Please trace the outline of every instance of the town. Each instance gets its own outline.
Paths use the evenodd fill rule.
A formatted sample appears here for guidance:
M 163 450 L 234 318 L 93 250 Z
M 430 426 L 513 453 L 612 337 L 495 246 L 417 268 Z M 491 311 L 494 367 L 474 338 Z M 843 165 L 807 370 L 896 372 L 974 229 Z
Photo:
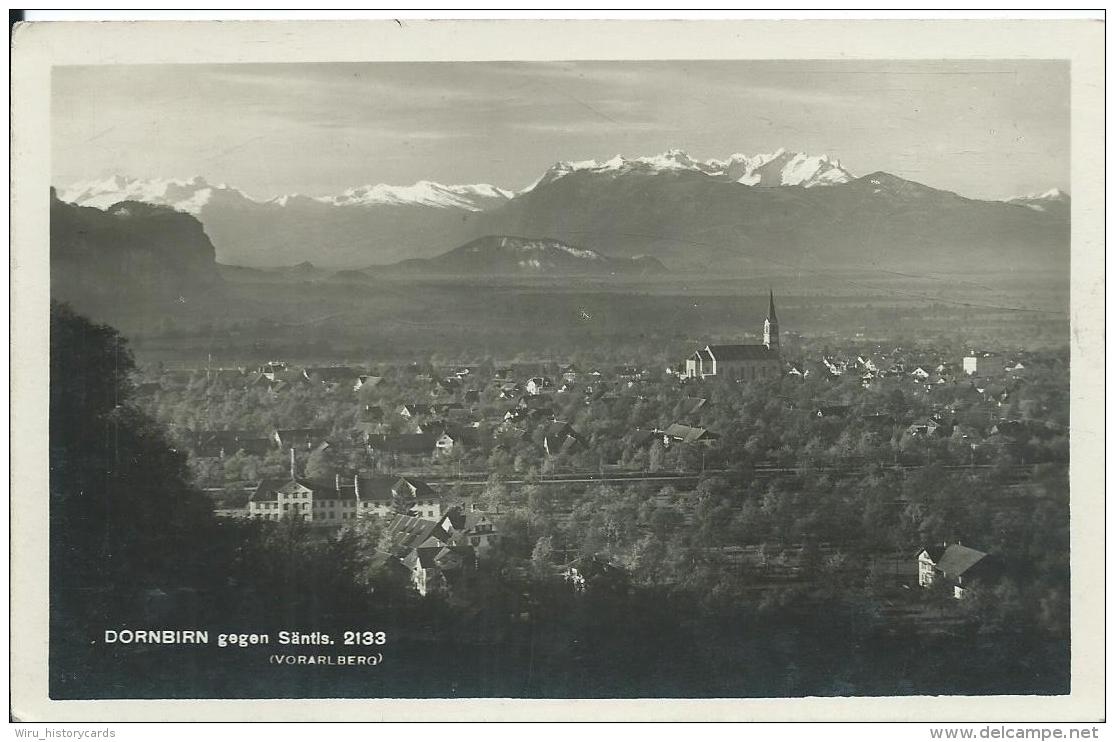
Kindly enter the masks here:
M 584 365 L 559 359 L 506 363 L 490 359 L 458 364 L 301 365 L 275 360 L 253 367 L 146 368 L 135 389 L 141 404 L 169 427 L 174 444 L 187 452 L 193 473 L 223 518 L 301 522 L 328 537 L 373 518 L 378 522 L 377 556 L 423 596 L 436 593 L 467 600 L 471 570 L 494 553 L 581 590 L 599 578 L 647 579 L 649 555 L 684 531 L 697 536 L 713 569 L 755 575 L 752 587 L 806 584 L 829 572 L 854 569 L 881 589 L 946 586 L 957 599 L 982 576 L 992 583 L 1026 562 L 1016 535 L 1036 509 L 1063 506 L 1054 492 L 1068 465 L 1067 356 L 1056 352 L 927 347 L 817 347 L 797 335 L 781 339 L 773 291 L 758 345 L 709 344 L 664 369 L 627 364 Z

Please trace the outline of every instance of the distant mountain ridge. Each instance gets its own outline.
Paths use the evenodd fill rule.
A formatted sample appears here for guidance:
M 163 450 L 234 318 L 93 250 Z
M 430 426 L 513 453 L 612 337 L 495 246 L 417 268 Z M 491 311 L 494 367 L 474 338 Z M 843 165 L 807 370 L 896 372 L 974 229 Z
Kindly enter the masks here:
M 658 259 L 641 256 L 622 258 L 609 257 L 595 251 L 576 247 L 556 240 L 494 235 L 479 238 L 434 258 L 408 260 L 388 266 L 378 266 L 368 269 L 369 273 L 388 275 L 525 275 L 548 276 L 575 275 L 587 276 L 626 275 L 641 275 L 662 273 L 667 270 Z
M 522 194 L 499 209 L 475 215 L 477 232 L 542 235 L 615 256 L 646 255 L 658 258 L 671 269 L 701 272 L 838 269 L 944 271 L 1014 269 L 1067 271 L 1069 232 L 1068 210 L 1036 210 L 1022 204 L 974 200 L 880 172 L 825 187 L 750 187 L 683 169 L 659 172 L 650 178 L 636 169 L 606 174 L 587 168 L 573 171 Z
M 1071 200 L 1068 194 L 1058 188 L 1054 188 L 1041 193 L 1022 196 L 1011 199 L 1009 203 L 1021 205 L 1035 211 L 1057 213 L 1067 218 L 1070 207 Z
M 110 319 L 178 304 L 207 301 L 223 293 L 223 283 L 218 274 L 214 247 L 196 217 L 166 207 L 133 201 L 119 202 L 107 210 L 76 206 L 59 200 L 51 190 L 50 250 L 51 297 L 72 303 L 78 310 L 97 317 Z
M 847 183 L 855 177 L 842 167 L 839 161 L 824 155 L 812 156 L 780 149 L 772 153 L 754 155 L 734 154 L 723 160 L 712 159 L 704 161 L 695 160 L 682 150 L 674 149 L 656 156 L 629 158 L 618 155 L 606 161 L 557 162 L 534 184 L 523 191 L 528 192 L 539 186 L 548 184 L 573 173 L 582 172 L 617 175 L 635 172 L 650 174 L 665 172 L 689 172 L 698 173 L 720 180 L 761 187 L 793 186 L 810 187 Z
M 59 190 L 59 198 L 66 202 L 105 209 L 120 201 L 131 200 L 167 206 L 199 216 L 211 202 L 243 202 L 284 207 L 290 204 L 313 202 L 336 206 L 427 206 L 478 212 L 496 207 L 518 195 L 513 191 L 486 184 L 447 185 L 423 179 L 412 185 L 371 184 L 352 187 L 337 195 L 316 197 L 295 193 L 268 199 L 253 198 L 242 191 L 224 184 L 212 184 L 203 177 L 142 179 L 123 175 L 114 175 L 106 178 L 74 183 Z M 619 154 L 607 161 L 558 162 L 546 171 L 540 179 L 519 193 L 524 193 L 573 172 L 621 173 L 635 171 L 650 173 L 682 170 L 701 173 L 717 179 L 765 187 L 792 185 L 806 187 L 844 183 L 855 177 L 827 155 L 812 156 L 780 149 L 770 153 L 751 156 L 736 153 L 722 160 L 695 160 L 682 150 L 674 149 L 655 156 L 627 158 Z
M 465 185 L 444 185 L 430 181 L 420 181 L 410 186 L 395 186 L 383 184 L 358 186 L 334 196 L 319 197 L 291 194 L 269 199 L 257 199 L 224 184 L 214 185 L 201 176 L 185 179 L 157 179 L 145 180 L 127 176 L 118 175 L 103 179 L 76 183 L 59 192 L 60 199 L 67 202 L 104 209 L 120 201 L 131 200 L 166 206 L 195 215 L 200 214 L 213 199 L 250 202 L 254 204 L 284 206 L 301 200 L 340 206 L 416 205 L 479 211 L 510 199 L 514 193 L 487 184 Z
M 159 204 L 198 216 L 215 245 L 220 263 L 258 267 L 290 265 L 309 260 L 324 268 L 359 268 L 435 257 L 485 235 L 534 235 L 615 257 L 653 256 L 672 269 L 719 272 L 806 264 L 817 267 L 885 266 L 889 268 L 956 269 L 1003 264 L 1038 269 L 1067 267 L 1070 198 L 1059 190 L 1005 201 L 979 201 L 879 172 L 857 178 L 835 159 L 783 150 L 699 161 L 679 149 L 652 156 L 556 163 L 519 193 L 489 185 L 445 185 L 423 180 L 411 186 L 367 185 L 322 198 L 295 194 L 260 202 L 227 185 L 212 185 L 203 179 L 143 181 L 118 177 L 76 185 L 62 192 L 61 200 L 107 208 L 121 199 Z

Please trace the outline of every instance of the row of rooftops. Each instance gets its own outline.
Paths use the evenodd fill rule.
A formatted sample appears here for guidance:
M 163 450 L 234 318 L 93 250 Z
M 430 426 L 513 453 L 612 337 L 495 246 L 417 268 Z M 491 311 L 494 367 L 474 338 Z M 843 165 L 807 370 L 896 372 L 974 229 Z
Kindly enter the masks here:
M 420 415 L 413 424 L 417 432 L 387 433 L 384 423 L 364 422 L 354 424 L 351 442 L 366 446 L 375 452 L 403 455 L 430 455 L 441 449 L 448 450 L 458 445 L 469 447 L 479 445 L 479 422 L 460 423 L 437 419 L 423 421 Z M 230 455 L 238 450 L 250 455 L 262 455 L 276 448 L 309 451 L 330 445 L 324 430 L 315 428 L 276 429 L 266 438 L 250 431 L 234 430 L 189 432 L 186 438 L 196 456 Z M 496 429 L 501 432 L 514 429 L 525 435 L 533 435 L 538 429 L 534 422 L 545 424 L 543 445 L 549 452 L 566 451 L 587 443 L 567 422 L 557 419 L 555 409 L 543 406 L 547 397 L 527 397 L 506 413 Z M 685 429 L 692 427 L 681 422 L 705 408 L 707 400 L 703 398 L 687 398 L 678 403 L 675 413 L 681 419 L 661 432 L 669 440 L 682 442 L 709 441 L 716 435 L 700 427 L 698 434 Z M 957 410 L 950 408 L 936 408 L 929 418 L 905 423 L 912 435 L 947 434 L 954 428 L 951 419 Z M 1030 426 L 1003 418 L 987 434 L 1015 437 L 1031 433 Z M 811 410 L 819 418 L 847 417 L 854 410 L 850 404 L 821 403 Z M 885 413 L 867 413 L 856 416 L 865 424 L 891 427 L 899 422 Z M 1011 387 L 1005 385 L 998 391 L 973 387 L 973 391 L 1001 401 L 1009 396 Z
M 378 384 L 385 376 L 348 365 L 310 365 L 298 367 L 283 361 L 272 361 L 251 369 L 244 367 L 163 371 L 164 378 L 185 382 L 200 375 L 216 380 L 244 385 L 306 384 L 312 381 L 332 385 L 352 384 L 358 387 Z M 901 347 L 877 347 L 854 356 L 824 355 L 821 361 L 835 368 L 856 368 L 888 374 L 921 368 L 928 372 L 943 373 L 961 369 L 965 358 L 983 361 L 997 361 L 1006 372 L 1023 370 L 1030 356 L 1024 351 L 972 350 L 954 362 L 928 359 L 935 355 L 932 350 L 911 351 Z M 611 375 L 623 379 L 644 378 L 647 370 L 631 364 L 620 364 L 603 371 L 598 368 L 581 370 L 574 364 L 555 364 L 551 362 L 534 362 L 505 366 L 496 366 L 490 380 L 497 382 L 516 382 L 523 385 L 533 382 L 544 389 L 556 384 L 558 378 L 569 381 L 579 376 L 596 379 Z M 770 359 L 779 353 L 762 344 L 710 344 L 694 354 L 724 362 Z M 467 365 L 453 366 L 441 374 L 428 374 L 413 364 L 407 370 L 437 386 L 453 390 L 463 389 L 463 384 L 478 378 L 480 367 Z M 157 389 L 159 382 L 147 382 L 140 385 L 151 392 Z
M 315 499 L 342 501 L 346 500 L 378 502 L 390 502 L 397 497 L 428 499 L 435 496 L 434 490 L 424 481 L 409 477 L 369 476 L 353 476 L 347 479 L 337 475 L 333 483 L 314 481 L 298 476 L 261 479 L 249 500 L 253 502 L 270 502 L 276 499 L 278 491 L 293 484 L 310 491 Z
M 382 372 L 374 373 L 347 365 L 310 366 L 298 367 L 279 361 L 274 361 L 252 369 L 244 367 L 226 368 L 200 368 L 163 371 L 161 375 L 171 380 L 184 383 L 199 377 L 246 386 L 264 382 L 285 382 L 289 384 L 315 382 L 330 384 L 378 385 L 385 377 Z M 552 386 L 558 378 L 568 381 L 580 375 L 590 378 L 613 376 L 620 378 L 631 378 L 645 375 L 648 370 L 629 364 L 620 364 L 603 371 L 595 368 L 581 371 L 573 364 L 557 364 L 556 376 L 543 370 L 543 366 L 554 367 L 550 364 L 526 364 L 522 366 L 498 367 L 491 373 L 491 380 L 497 382 L 533 383 L 542 386 Z M 413 378 L 426 381 L 433 385 L 456 391 L 478 377 L 478 367 L 459 367 L 440 374 L 427 373 L 412 368 Z

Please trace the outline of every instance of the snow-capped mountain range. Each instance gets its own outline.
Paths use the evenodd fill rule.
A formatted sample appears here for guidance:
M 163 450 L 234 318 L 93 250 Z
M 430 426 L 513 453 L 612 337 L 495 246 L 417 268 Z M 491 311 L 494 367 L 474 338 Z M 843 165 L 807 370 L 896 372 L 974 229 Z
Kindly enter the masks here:
M 724 159 L 696 160 L 683 151 L 675 149 L 657 155 L 631 158 L 618 155 L 608 160 L 563 161 L 554 164 L 534 183 L 518 193 L 489 184 L 448 185 L 426 180 L 408 186 L 371 184 L 349 188 L 339 195 L 315 197 L 291 194 L 269 199 L 255 198 L 224 184 L 211 184 L 202 176 L 185 179 L 142 179 L 119 175 L 97 180 L 75 183 L 61 189 L 58 197 L 64 201 L 103 209 L 125 199 L 168 206 L 197 216 L 214 199 L 237 199 L 285 207 L 291 203 L 312 201 L 333 206 L 352 206 L 415 205 L 471 211 L 483 211 L 499 205 L 518 195 L 576 172 L 613 175 L 635 172 L 647 174 L 686 171 L 752 186 L 797 186 L 808 187 L 846 183 L 855 177 L 838 162 L 824 155 L 814 156 L 779 149 L 772 153 L 754 155 L 734 154 Z
M 527 188 L 525 192 L 577 172 L 588 172 L 598 174 L 620 174 L 634 172 L 657 173 L 671 171 L 685 171 L 699 173 L 718 179 L 754 186 L 797 186 L 808 187 L 846 183 L 856 177 L 841 166 L 840 162 L 825 155 L 813 156 L 780 149 L 772 153 L 754 155 L 734 154 L 725 159 L 695 160 L 682 150 L 674 149 L 655 156 L 630 158 L 618 155 L 608 160 L 565 161 L 556 163 L 535 183 Z
M 291 194 L 269 199 L 255 198 L 225 184 L 211 184 L 202 176 L 185 179 L 142 179 L 119 175 L 103 179 L 76 183 L 60 190 L 59 197 L 62 201 L 104 209 L 124 199 L 168 206 L 197 216 L 215 199 L 250 201 L 254 203 L 284 207 L 294 203 L 314 202 L 334 206 L 405 206 L 412 205 L 477 212 L 488 210 L 521 195 L 575 173 L 614 176 L 631 173 L 654 174 L 669 172 L 694 172 L 719 180 L 761 187 L 797 186 L 807 188 L 848 183 L 856 177 L 837 160 L 825 155 L 811 155 L 779 149 L 773 152 L 753 155 L 733 154 L 724 159 L 695 160 L 682 150 L 673 149 L 657 155 L 628 158 L 619 154 L 607 160 L 560 161 L 551 166 L 536 182 L 518 192 L 487 184 L 446 185 L 424 179 L 408 186 L 381 184 L 369 184 L 350 188 L 337 195 L 313 197 L 300 194 Z M 1016 197 L 1012 202 L 1040 205 L 1041 201 L 1066 201 L 1069 195 L 1055 188 L 1043 193 Z
M 515 193 L 487 184 L 461 185 L 443 185 L 435 182 L 422 180 L 411 186 L 393 186 L 382 184 L 352 188 L 337 196 L 316 199 L 323 202 L 341 206 L 394 204 L 417 204 L 442 208 L 458 208 L 470 211 L 481 211 L 511 199 Z
M 897 249 L 917 245 L 920 252 L 902 256 L 903 264 L 924 260 L 962 264 L 972 246 L 981 245 L 997 260 L 1007 260 L 1003 253 L 1024 244 L 1040 261 L 1045 259 L 1042 245 L 1058 245 L 1066 238 L 1070 196 L 1056 189 L 1007 201 L 978 201 L 877 171 L 858 178 L 833 157 L 780 150 L 756 155 L 734 154 L 722 159 L 698 160 L 677 149 L 656 155 L 554 163 L 531 185 L 517 192 L 487 184 L 447 185 L 425 180 L 406 186 L 379 184 L 352 187 L 337 195 L 290 195 L 267 199 L 252 197 L 229 185 L 211 183 L 203 178 L 144 180 L 120 176 L 71 185 L 58 191 L 60 201 L 105 209 L 126 199 L 164 206 L 198 217 L 223 264 L 260 267 L 291 265 L 307 260 L 333 268 L 358 268 L 433 257 L 485 235 L 523 235 L 620 257 L 648 254 L 672 268 L 716 269 L 731 262 L 743 265 L 759 253 L 780 265 L 790 253 L 845 266 L 864 258 L 866 245 L 874 245 L 871 261 L 889 260 Z M 1017 261 L 1022 253 L 1015 249 L 1008 259 Z
M 189 179 L 155 179 L 147 180 L 117 175 L 109 178 L 73 184 L 59 193 L 59 198 L 67 202 L 104 209 L 120 201 L 131 200 L 167 206 L 196 215 L 200 214 L 206 205 L 218 198 L 239 199 L 258 204 L 284 207 L 300 200 L 338 206 L 412 205 L 480 211 L 508 200 L 514 196 L 512 192 L 489 185 L 444 185 L 429 181 L 420 181 L 410 186 L 368 185 L 351 188 L 336 196 L 310 197 L 299 194 L 286 195 L 271 199 L 254 198 L 239 190 L 223 184 L 213 185 L 200 176 Z
M 106 209 L 116 203 L 127 200 L 170 206 L 178 210 L 197 215 L 212 198 L 215 190 L 244 195 L 224 184 L 213 186 L 200 176 L 189 179 L 154 179 L 146 180 L 120 175 L 115 175 L 104 179 L 75 183 L 58 191 L 59 200 L 84 206 Z

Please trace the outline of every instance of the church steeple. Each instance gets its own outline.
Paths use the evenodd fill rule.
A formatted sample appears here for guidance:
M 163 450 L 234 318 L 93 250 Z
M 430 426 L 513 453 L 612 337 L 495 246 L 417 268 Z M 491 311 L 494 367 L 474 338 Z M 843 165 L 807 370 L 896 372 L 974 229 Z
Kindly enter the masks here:
M 769 350 L 778 351 L 780 348 L 778 323 L 773 296 L 773 291 L 770 290 L 769 304 L 768 309 L 768 315 L 764 323 L 764 336 L 763 343 Z

